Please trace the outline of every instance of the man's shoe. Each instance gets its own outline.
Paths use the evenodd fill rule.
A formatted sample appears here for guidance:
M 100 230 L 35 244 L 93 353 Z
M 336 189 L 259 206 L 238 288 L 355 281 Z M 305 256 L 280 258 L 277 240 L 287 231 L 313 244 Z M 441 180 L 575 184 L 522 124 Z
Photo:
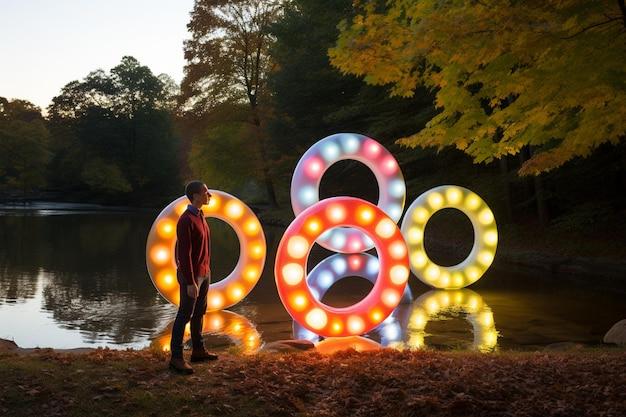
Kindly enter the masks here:
M 174 357 L 172 357 L 169 363 L 169 367 L 176 372 L 183 374 L 191 374 L 194 372 L 192 367 L 182 358 Z
M 216 360 L 218 359 L 218 355 L 212 354 L 203 349 L 201 350 L 193 350 L 192 353 L 191 358 L 191 362 L 200 362 Z

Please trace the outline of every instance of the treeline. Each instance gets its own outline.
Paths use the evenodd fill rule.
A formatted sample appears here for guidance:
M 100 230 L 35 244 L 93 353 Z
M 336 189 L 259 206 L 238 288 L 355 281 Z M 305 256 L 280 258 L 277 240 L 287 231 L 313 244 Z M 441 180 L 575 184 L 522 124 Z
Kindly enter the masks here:
M 22 191 L 47 188 L 83 193 L 88 199 L 159 205 L 180 194 L 181 184 L 188 178 L 201 178 L 213 187 L 233 192 L 250 202 L 288 209 L 291 173 L 302 153 L 313 143 L 329 134 L 348 131 L 370 135 L 388 146 L 400 161 L 412 198 L 434 185 L 453 183 L 473 188 L 490 202 L 499 218 L 511 222 L 559 222 L 567 227 L 617 217 L 626 207 L 626 107 L 624 25 L 619 1 L 588 2 L 573 0 L 490 6 L 481 2 L 396 1 L 355 3 L 350 0 L 239 0 L 224 2 L 196 0 L 188 26 L 192 37 L 183 44 L 187 63 L 180 90 L 168 77 L 156 75 L 129 56 L 108 73 L 99 70 L 65 86 L 44 115 L 28 102 L 2 100 L 0 111 L 0 187 Z M 378 194 L 374 176 L 358 162 L 344 162 L 332 167 L 322 183 L 322 196 L 343 192 L 375 200 Z

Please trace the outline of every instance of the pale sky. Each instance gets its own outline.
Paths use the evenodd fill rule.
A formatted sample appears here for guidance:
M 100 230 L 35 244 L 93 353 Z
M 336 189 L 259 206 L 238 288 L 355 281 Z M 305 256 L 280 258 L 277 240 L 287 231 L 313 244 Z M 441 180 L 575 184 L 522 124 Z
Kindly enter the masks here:
M 107 71 L 119 63 L 123 56 L 132 55 L 156 74 L 167 73 L 178 82 L 182 80 L 184 62 L 183 51 L 183 41 L 189 37 L 186 26 L 195 0 L 0 0 L 0 97 L 26 99 L 45 109 L 64 85 L 71 81 L 83 78 L 91 71 L 101 68 Z

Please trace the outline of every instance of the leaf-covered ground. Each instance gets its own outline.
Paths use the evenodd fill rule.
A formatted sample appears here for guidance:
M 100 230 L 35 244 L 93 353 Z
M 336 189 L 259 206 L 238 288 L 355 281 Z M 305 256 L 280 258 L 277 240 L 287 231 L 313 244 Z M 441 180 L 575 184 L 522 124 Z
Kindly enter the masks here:
M 190 376 L 176 375 L 167 370 L 165 354 L 155 351 L 116 351 L 104 349 L 85 354 L 65 354 L 43 349 L 33 354 L 0 353 L 0 416 L 162 416 L 176 415 L 199 416 L 421 416 L 626 416 L 626 351 L 599 351 L 491 354 L 381 351 L 360 353 L 348 351 L 326 356 L 317 353 L 265 354 L 250 356 L 223 355 L 219 361 L 195 366 L 196 372 Z

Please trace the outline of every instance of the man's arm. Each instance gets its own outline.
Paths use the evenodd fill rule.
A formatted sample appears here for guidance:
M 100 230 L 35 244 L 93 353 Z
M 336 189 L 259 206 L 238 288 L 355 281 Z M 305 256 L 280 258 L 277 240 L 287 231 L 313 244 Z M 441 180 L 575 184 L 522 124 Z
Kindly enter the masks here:
M 191 233 L 192 223 L 188 217 L 182 217 L 178 222 L 176 231 L 177 235 L 178 253 L 178 266 L 180 271 L 188 285 L 196 285 L 191 258 Z

